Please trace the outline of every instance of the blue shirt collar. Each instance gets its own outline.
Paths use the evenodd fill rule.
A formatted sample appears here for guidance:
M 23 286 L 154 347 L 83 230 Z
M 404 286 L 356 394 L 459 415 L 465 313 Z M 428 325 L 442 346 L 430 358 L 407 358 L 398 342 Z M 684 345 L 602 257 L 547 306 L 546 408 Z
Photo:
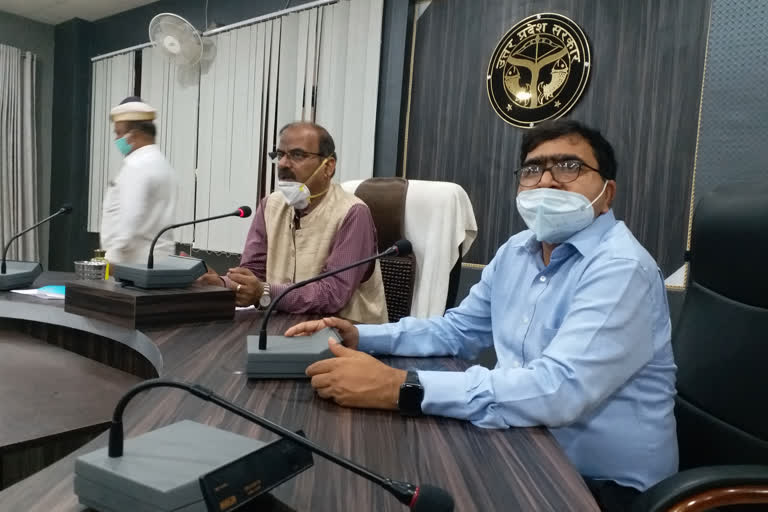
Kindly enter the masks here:
M 572 246 L 583 255 L 591 253 L 598 245 L 608 231 L 615 225 L 616 220 L 611 208 L 609 211 L 599 216 L 587 227 L 573 235 L 562 244 L 568 244 Z M 540 242 L 536 240 L 535 234 L 530 231 L 530 236 L 526 239 L 521 240 L 520 245 L 525 247 L 531 254 L 538 252 L 541 248 Z

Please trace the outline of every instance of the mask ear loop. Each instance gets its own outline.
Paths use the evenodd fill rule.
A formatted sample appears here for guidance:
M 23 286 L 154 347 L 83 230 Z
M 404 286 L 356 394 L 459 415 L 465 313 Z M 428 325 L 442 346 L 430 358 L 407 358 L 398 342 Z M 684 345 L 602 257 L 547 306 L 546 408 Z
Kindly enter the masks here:
M 305 186 L 306 182 L 308 182 L 316 173 L 321 170 L 332 156 L 328 156 L 324 158 L 324 159 L 318 167 L 306 181 L 301 185 Z M 316 198 L 321 196 L 328 192 L 329 188 L 317 194 L 310 195 L 308 199 L 310 203 L 313 198 Z
M 584 206 L 583 208 L 585 209 L 594 205 L 594 204 L 602 195 L 606 189 L 608 180 L 607 179 L 604 183 L 604 185 L 600 193 L 588 206 Z

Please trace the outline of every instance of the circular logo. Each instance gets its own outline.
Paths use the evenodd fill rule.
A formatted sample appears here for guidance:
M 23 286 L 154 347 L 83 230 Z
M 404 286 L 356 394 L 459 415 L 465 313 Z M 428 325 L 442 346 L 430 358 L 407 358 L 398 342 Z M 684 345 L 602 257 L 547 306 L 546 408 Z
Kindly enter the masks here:
M 487 74 L 487 88 L 489 99 L 494 110 L 504 121 L 517 127 L 530 128 L 542 121 L 561 117 L 572 108 L 581 96 L 587 84 L 590 71 L 590 50 L 586 36 L 579 26 L 563 15 L 551 13 L 542 13 L 527 17 L 511 28 L 499 42 L 491 57 Z

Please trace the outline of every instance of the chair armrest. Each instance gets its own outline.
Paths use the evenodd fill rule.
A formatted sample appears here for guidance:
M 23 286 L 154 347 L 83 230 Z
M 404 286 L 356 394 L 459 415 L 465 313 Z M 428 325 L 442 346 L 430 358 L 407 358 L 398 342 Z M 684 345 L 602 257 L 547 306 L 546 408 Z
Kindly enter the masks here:
M 672 509 L 678 511 L 706 510 L 711 507 L 740 503 L 768 503 L 768 465 L 722 465 L 701 467 L 680 472 L 660 482 L 648 489 L 637 498 L 633 504 L 632 512 L 664 512 Z M 740 488 L 742 492 L 717 493 L 718 490 Z M 680 504 L 685 500 L 691 502 L 687 504 Z

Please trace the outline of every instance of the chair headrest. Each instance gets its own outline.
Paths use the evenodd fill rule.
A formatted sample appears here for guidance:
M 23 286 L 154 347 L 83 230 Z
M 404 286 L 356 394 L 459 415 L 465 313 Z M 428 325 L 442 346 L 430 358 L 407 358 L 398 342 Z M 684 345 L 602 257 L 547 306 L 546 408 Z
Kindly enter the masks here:
M 394 177 L 371 178 L 364 181 L 356 188 L 355 195 L 362 200 L 369 206 L 377 231 L 379 251 L 385 250 L 404 237 L 405 202 L 408 189 L 408 182 L 405 178 Z
M 768 257 L 768 183 L 736 183 L 719 186 L 700 199 L 695 209 L 691 237 L 690 280 L 733 300 L 758 307 L 768 308 L 768 266 L 763 259 Z

